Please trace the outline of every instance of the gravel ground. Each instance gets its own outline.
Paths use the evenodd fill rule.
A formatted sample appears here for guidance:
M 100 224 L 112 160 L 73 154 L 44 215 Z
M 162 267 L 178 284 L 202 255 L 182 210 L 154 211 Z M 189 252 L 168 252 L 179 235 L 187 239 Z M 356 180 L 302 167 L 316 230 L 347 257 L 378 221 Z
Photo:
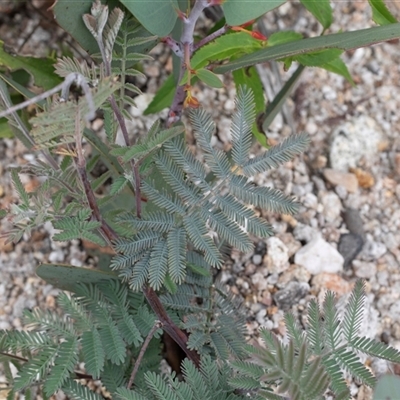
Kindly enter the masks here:
M 400 92 L 399 88 L 400 62 L 399 42 L 383 44 L 346 53 L 343 57 L 357 85 L 353 87 L 341 77 L 313 68 L 306 69 L 284 113 L 275 119 L 267 136 L 273 144 L 294 132 L 305 131 L 310 133 L 312 144 L 306 153 L 276 170 L 258 177 L 257 183 L 281 189 L 286 194 L 296 196 L 302 205 L 299 213 L 294 216 L 264 215 L 274 226 L 277 235 L 264 241 L 255 240 L 255 253 L 244 255 L 234 251 L 218 277 L 235 293 L 242 296 L 249 311 L 248 326 L 250 336 L 262 325 L 284 336 L 283 314 L 290 310 L 304 322 L 308 302 L 314 296 L 322 300 L 327 289 L 338 292 L 339 302 L 343 303 L 358 278 L 366 279 L 367 296 L 366 321 L 363 327 L 364 334 L 384 341 L 400 350 L 400 121 L 398 113 L 400 106 Z M 21 328 L 22 309 L 42 306 L 51 309 L 56 307 L 56 290 L 35 276 L 35 267 L 39 262 L 69 263 L 86 266 L 87 255 L 80 242 L 65 244 L 51 242 L 52 227 L 46 225 L 15 245 L 0 241 L 0 329 Z M 224 89 L 218 90 L 198 87 L 196 96 L 213 115 L 218 127 L 215 145 L 228 151 L 230 116 L 234 107 L 235 91 L 231 79 L 227 76 Z M 144 67 L 149 79 L 139 83 L 147 86 L 147 93 L 135 99 L 138 107 L 132 111 L 135 118 L 131 128 L 141 133 L 155 119 L 142 117 L 141 113 L 171 68 L 170 55 L 160 46 L 154 50 L 155 62 Z M 10 183 L 9 168 L 29 162 L 34 158 L 15 140 L 1 140 L 0 145 L 0 198 L 2 209 L 18 201 Z M 290 28 L 312 36 L 319 34 L 317 23 L 298 5 L 287 4 L 268 16 L 264 22 L 270 32 Z M 361 29 L 372 25 L 368 2 L 334 2 L 335 22 L 331 31 Z M 293 71 L 286 73 L 267 63 L 259 68 L 268 94 L 273 94 L 281 80 L 286 80 Z M 34 49 L 48 49 L 53 43 L 48 33 L 52 28 L 39 26 L 20 51 L 30 53 Z M 370 389 L 349 380 L 354 399 L 371 399 Z M 378 375 L 394 369 L 384 362 L 365 360 Z M 39 183 L 36 179 L 25 176 L 23 182 L 29 191 Z M 400 4 L 394 2 L 389 4 L 395 14 L 400 17 Z M 10 23 L 23 20 L 24 16 L 17 14 L 8 17 Z M 5 233 L 10 227 L 7 220 L 2 220 L 0 230 Z M 39 16 L 30 17 L 32 27 L 41 21 Z M 10 39 L 3 29 L 6 22 L 0 28 L 0 38 Z M 0 387 L 5 380 L 0 375 Z M 255 154 L 261 150 L 255 146 Z

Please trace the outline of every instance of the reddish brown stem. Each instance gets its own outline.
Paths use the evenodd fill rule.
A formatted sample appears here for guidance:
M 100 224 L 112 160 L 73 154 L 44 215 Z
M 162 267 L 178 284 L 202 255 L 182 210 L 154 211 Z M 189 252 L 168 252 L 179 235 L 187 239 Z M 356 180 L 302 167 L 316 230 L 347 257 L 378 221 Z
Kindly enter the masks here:
M 171 337 L 182 349 L 190 360 L 199 368 L 200 362 L 200 358 L 198 353 L 192 350 L 188 349 L 187 344 L 188 339 L 186 334 L 180 329 L 175 324 L 170 318 L 157 295 L 151 287 L 146 286 L 143 291 L 146 298 L 151 307 L 156 314 L 160 321 L 163 325 L 163 328 Z

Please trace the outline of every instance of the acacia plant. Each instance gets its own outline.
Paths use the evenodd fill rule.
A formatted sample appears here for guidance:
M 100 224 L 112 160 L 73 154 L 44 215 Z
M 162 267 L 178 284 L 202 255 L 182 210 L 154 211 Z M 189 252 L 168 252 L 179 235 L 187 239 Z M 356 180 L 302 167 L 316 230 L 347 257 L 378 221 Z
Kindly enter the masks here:
M 240 2 L 232 0 L 158 1 L 82 2 L 71 8 L 68 1 L 58 0 L 53 9 L 58 21 L 91 54 L 93 64 L 67 57 L 59 59 L 47 75 L 19 56 L 9 65 L 27 68 L 38 85 L 48 90 L 36 97 L 7 74 L 0 75 L 1 116 L 6 116 L 17 138 L 38 154 L 34 163 L 10 172 L 21 202 L 0 213 L 15 224 L 8 238 L 15 241 L 47 221 L 58 231 L 52 238 L 57 241 L 84 239 L 101 246 L 111 246 L 115 254 L 111 259 L 103 255 L 97 269 L 47 264 L 39 265 L 36 274 L 63 291 L 58 299 L 60 314 L 38 309 L 24 312 L 25 330 L 0 332 L 0 353 L 10 385 L 9 399 L 22 390 L 27 398 L 34 398 L 38 386 L 46 399 L 60 390 L 73 399 L 100 399 L 106 397 L 86 382 L 98 380 L 110 399 L 227 399 L 263 398 L 320 399 L 330 389 L 340 399 L 351 398 L 342 370 L 373 387 L 376 379 L 359 360 L 356 351 L 400 363 L 400 352 L 386 345 L 358 335 L 362 318 L 364 291 L 362 281 L 356 284 L 342 320 L 338 316 L 333 293 L 327 294 L 321 310 L 317 302 L 310 302 L 308 328 L 303 332 L 292 315 L 287 315 L 288 346 L 266 330 L 259 332 L 266 346 L 257 349 L 246 344 L 244 315 L 237 300 L 213 279 L 213 269 L 222 267 L 226 245 L 248 253 L 254 246 L 250 235 L 263 238 L 273 234 L 270 224 L 256 213 L 258 209 L 288 214 L 296 213 L 298 203 L 277 190 L 252 183 L 256 175 L 278 167 L 306 149 L 309 141 L 307 134 L 296 134 L 269 148 L 264 133 L 306 66 L 319 66 L 352 79 L 339 55 L 345 50 L 400 37 L 400 28 L 382 2 L 370 0 L 376 22 L 386 25 L 360 31 L 326 34 L 333 20 L 329 1 L 301 1 L 323 26 L 322 36 L 306 40 L 296 32 L 278 32 L 267 38 L 248 23 L 286 1 Z M 130 94 L 141 92 L 132 82 L 139 73 L 136 67 L 143 60 L 150 60 L 149 51 L 160 41 L 172 49 L 177 65 L 150 105 L 147 114 L 169 106 L 168 121 L 154 123 L 149 132 L 133 139 L 125 121 L 131 117 L 126 107 L 135 103 Z M 215 87 L 224 86 L 218 75 L 232 71 L 237 87 L 236 109 L 231 122 L 232 151 L 228 154 L 211 146 L 215 124 L 191 92 L 196 80 Z M 300 65 L 273 102 L 266 105 L 254 64 L 270 60 L 281 60 L 287 68 L 295 61 Z M 180 367 L 181 379 L 174 373 L 159 375 L 162 335 L 166 348 L 175 342 L 186 356 Z M 195 25 L 206 8 L 218 7 L 224 18 L 208 35 L 194 42 Z M 186 111 L 202 160 L 189 150 L 181 117 Z M 44 177 L 42 185 L 34 192 L 27 193 L 19 178 L 19 172 Z M 104 117 L 104 138 L 93 131 L 90 123 L 96 115 Z M 19 89 L 29 100 L 16 106 L 11 102 L 10 87 Z M 17 112 L 29 104 L 36 104 L 36 112 L 28 122 Z M 254 136 L 266 149 L 254 158 L 250 155 Z M 95 180 L 91 173 L 100 164 L 107 170 Z M 69 95 L 73 83 L 82 89 L 81 97 Z M 121 132 L 123 145 L 116 143 L 117 132 Z M 101 186 L 104 194 L 96 194 Z

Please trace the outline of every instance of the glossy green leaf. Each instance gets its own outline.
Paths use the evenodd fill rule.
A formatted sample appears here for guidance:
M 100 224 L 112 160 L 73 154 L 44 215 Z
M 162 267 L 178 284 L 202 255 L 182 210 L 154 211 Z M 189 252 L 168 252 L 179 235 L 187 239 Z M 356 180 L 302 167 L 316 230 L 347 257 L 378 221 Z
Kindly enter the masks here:
M 307 10 L 312 13 L 315 18 L 320 22 L 324 29 L 328 29 L 333 21 L 333 14 L 331 6 L 329 0 L 299 0 Z
M 354 86 L 355 86 L 355 84 L 350 74 L 346 65 L 341 58 L 336 58 L 336 59 L 325 64 L 320 65 L 320 67 L 327 70 L 327 71 L 335 73 L 342 76 L 347 80 Z
M 199 79 L 200 80 L 210 86 L 216 88 L 221 88 L 224 86 L 223 83 L 217 75 L 206 69 L 203 68 L 196 70 L 196 75 Z
M 63 290 L 74 292 L 78 283 L 98 283 L 109 280 L 118 279 L 117 275 L 111 272 L 102 271 L 97 269 L 92 269 L 80 267 L 76 267 L 71 265 L 55 264 L 40 264 L 36 270 L 36 274 L 47 282 L 54 286 Z
M 372 9 L 372 17 L 373 21 L 379 25 L 385 25 L 397 22 L 396 18 L 392 15 L 386 6 L 383 0 L 369 0 L 369 3 Z
M 233 72 L 233 77 L 236 87 L 239 87 L 241 85 L 245 85 L 252 90 L 254 95 L 256 115 L 264 111 L 265 105 L 264 91 L 262 83 L 258 73 L 255 67 L 251 67 L 244 69 L 240 69 Z M 259 130 L 256 123 L 254 123 L 252 129 L 253 135 L 262 146 L 268 147 L 267 139 L 264 133 Z
M 161 1 L 153 0 L 120 0 L 123 5 L 132 13 L 147 30 L 153 34 L 159 36 L 165 36 L 172 32 L 178 16 L 177 10 L 179 10 L 179 6 L 176 0 L 165 0 Z
M 241 25 L 251 20 L 259 17 L 286 2 L 286 0 L 244 0 L 226 0 L 222 6 L 226 20 L 227 24 L 234 26 Z
M 268 37 L 267 45 L 268 47 L 278 45 L 285 43 L 292 42 L 297 40 L 301 40 L 304 36 L 300 33 L 292 31 L 281 31 L 274 33 Z
M 337 49 L 327 49 L 321 50 L 316 52 L 295 56 L 294 55 L 293 60 L 297 61 L 303 65 L 311 67 L 322 66 L 320 65 L 326 64 L 333 61 L 338 58 L 341 54 L 343 50 Z
M 253 52 L 214 69 L 214 73 L 223 74 L 226 72 L 275 59 L 283 58 L 330 48 L 337 48 L 343 50 L 347 50 L 367 46 L 381 42 L 400 38 L 400 23 L 354 31 L 332 34 L 323 36 L 304 39 L 300 41 L 292 42 L 266 48 Z
M 23 69 L 29 73 L 32 77 L 36 86 L 40 87 L 46 90 L 50 89 L 62 82 L 62 79 L 54 73 L 54 69 L 53 65 L 55 60 L 48 58 L 40 58 L 17 56 L 8 54 L 5 50 L 2 41 L 0 41 L 0 66 L 3 66 L 10 70 L 14 71 L 19 69 Z

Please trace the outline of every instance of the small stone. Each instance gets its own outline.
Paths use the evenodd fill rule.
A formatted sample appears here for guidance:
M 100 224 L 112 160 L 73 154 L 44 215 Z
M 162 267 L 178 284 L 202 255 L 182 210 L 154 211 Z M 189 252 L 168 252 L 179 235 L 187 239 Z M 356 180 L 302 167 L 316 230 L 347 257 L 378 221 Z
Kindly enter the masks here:
M 378 259 L 384 255 L 387 251 L 387 248 L 384 243 L 378 242 L 369 237 L 368 238 L 363 248 L 362 255 L 363 258 L 368 261 L 374 261 Z
M 331 192 L 326 192 L 321 194 L 320 199 L 321 203 L 323 206 L 323 211 L 322 213 L 328 223 L 331 223 L 338 220 L 342 209 L 342 205 L 339 197 L 335 193 Z
M 251 278 L 251 280 L 253 284 L 256 289 L 262 291 L 267 289 L 268 287 L 268 283 L 263 274 L 259 272 L 256 272 Z
M 343 216 L 343 218 L 346 225 L 348 229 L 351 233 L 359 235 L 364 239 L 365 234 L 364 233 L 363 221 L 358 210 L 354 208 L 348 208 L 344 211 Z
M 292 233 L 288 232 L 279 235 L 279 239 L 281 239 L 283 243 L 284 243 L 288 250 L 288 254 L 289 258 L 293 256 L 302 246 L 301 242 L 295 239 Z
M 302 204 L 303 206 L 308 208 L 315 209 L 317 208 L 318 200 L 317 196 L 316 196 L 312 193 L 306 193 L 302 199 Z
M 377 158 L 379 150 L 379 143 L 384 139 L 382 129 L 375 120 L 368 116 L 363 115 L 350 121 L 347 121 L 337 127 L 332 134 L 332 141 L 329 155 L 331 167 L 336 170 L 346 172 L 351 168 L 356 168 L 358 163 L 363 158 L 370 164 Z
M 298 222 L 294 217 L 288 214 L 283 214 L 281 217 L 281 219 L 282 221 L 287 223 L 293 228 L 295 228 Z M 400 192 L 400 184 L 399 186 L 399 194 Z M 400 195 L 399 196 L 400 198 Z
M 350 293 L 352 289 L 353 285 L 348 282 L 341 277 L 337 274 L 327 273 L 326 271 L 315 276 L 312 280 L 312 285 L 315 286 L 317 292 L 321 292 L 321 289 L 329 290 L 335 292 L 339 296 Z
M 264 308 L 257 312 L 256 317 L 256 321 L 261 325 L 263 325 L 265 323 L 266 315 L 267 313 L 265 308 Z
M 351 167 L 350 172 L 354 173 L 358 182 L 359 186 L 365 189 L 369 189 L 370 188 L 375 184 L 375 180 L 373 176 L 369 173 L 359 168 L 352 168 Z
M 336 273 L 342 271 L 344 262 L 342 255 L 331 245 L 319 236 L 317 236 L 310 242 L 299 250 L 295 255 L 294 261 L 296 264 L 304 266 L 311 274 L 315 275 L 322 272 Z
M 330 183 L 335 186 L 342 186 L 350 193 L 355 193 L 358 188 L 358 181 L 356 177 L 353 173 L 348 173 L 334 170 L 334 169 L 327 168 L 323 172 L 325 179 Z
M 271 294 L 269 290 L 264 290 L 262 293 L 262 294 L 258 299 L 259 302 L 264 305 L 269 307 L 270 306 L 272 305 L 272 298 Z
M 288 284 L 285 288 L 276 292 L 273 297 L 276 303 L 280 309 L 285 310 L 289 309 L 293 305 L 308 294 L 310 287 L 308 283 L 302 282 L 297 282 L 293 281 Z
M 11 242 L 7 242 L 7 238 L 4 238 L 0 237 L 0 253 L 5 252 L 3 253 L 8 253 L 13 251 L 14 247 L 13 243 Z
M 249 263 L 251 264 L 246 265 L 244 272 L 246 276 L 250 276 L 254 274 L 255 273 L 257 269 L 256 265 L 252 264 L 254 263 Z
M 252 259 L 254 264 L 256 265 L 260 265 L 261 264 L 263 259 L 261 255 L 262 254 L 255 254 Z
M 357 234 L 350 233 L 346 234 L 342 234 L 339 240 L 338 249 L 339 253 L 344 257 L 344 264 L 342 268 L 347 269 L 351 263 L 357 256 L 360 252 L 363 246 L 364 242 L 362 237 Z
M 295 228 L 293 232 L 293 234 L 296 240 L 302 241 L 309 242 L 318 235 L 318 231 L 310 226 L 300 223 L 298 223 Z
M 284 243 L 280 239 L 276 237 L 272 237 L 266 240 L 267 246 L 267 256 L 263 259 L 267 261 L 267 265 L 268 270 L 272 273 L 281 273 L 289 267 L 289 254 L 288 249 Z
M 368 279 L 373 277 L 376 276 L 377 271 L 376 264 L 372 262 L 367 262 L 359 260 L 354 260 L 353 263 L 353 267 L 354 273 L 357 277 L 365 279 Z

